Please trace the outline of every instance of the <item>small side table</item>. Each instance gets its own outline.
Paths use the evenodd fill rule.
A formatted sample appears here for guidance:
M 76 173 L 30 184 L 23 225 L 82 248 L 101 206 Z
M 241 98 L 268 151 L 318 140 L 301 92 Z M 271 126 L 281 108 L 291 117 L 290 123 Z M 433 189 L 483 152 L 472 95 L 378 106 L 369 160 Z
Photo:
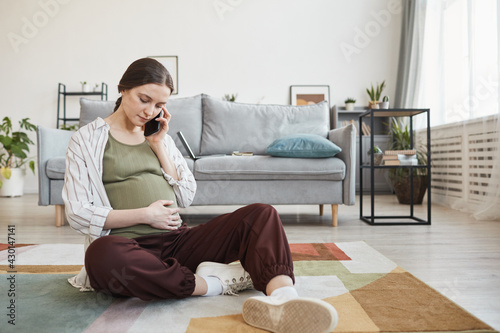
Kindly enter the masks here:
M 431 225 L 431 161 L 430 138 L 430 109 L 370 109 L 359 116 L 359 128 L 362 128 L 363 121 L 369 124 L 372 129 L 374 126 L 374 118 L 381 117 L 409 117 L 410 145 L 414 148 L 413 135 L 413 125 L 414 117 L 422 114 L 426 116 L 427 124 L 427 165 L 396 165 L 374 165 L 374 154 L 370 154 L 370 164 L 363 164 L 362 134 L 359 130 L 359 154 L 360 162 L 359 166 L 360 178 L 360 219 L 365 222 L 371 225 Z M 402 168 L 409 169 L 410 173 L 410 195 L 409 215 L 387 216 L 375 215 L 375 191 L 374 178 L 376 169 L 390 169 L 392 168 Z M 414 174 L 417 169 L 427 168 L 427 220 L 415 216 L 414 212 L 413 183 Z M 362 178 L 363 174 L 363 169 L 369 169 L 371 175 L 370 184 L 370 191 L 371 207 L 369 215 L 365 215 L 363 211 L 363 195 L 364 191 Z M 374 135 L 372 131 L 370 138 L 370 151 L 374 146 Z

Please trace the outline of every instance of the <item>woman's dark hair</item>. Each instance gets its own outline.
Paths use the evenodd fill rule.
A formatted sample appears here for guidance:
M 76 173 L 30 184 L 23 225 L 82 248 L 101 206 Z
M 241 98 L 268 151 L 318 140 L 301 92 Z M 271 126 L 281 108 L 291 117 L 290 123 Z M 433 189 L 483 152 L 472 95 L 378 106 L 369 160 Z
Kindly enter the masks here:
M 119 92 L 137 87 L 146 84 L 155 83 L 153 84 L 165 85 L 173 92 L 174 90 L 173 79 L 168 71 L 161 63 L 154 59 L 150 58 L 143 58 L 135 61 L 127 68 L 120 81 L 118 87 Z M 114 112 L 118 109 L 122 101 L 122 97 L 119 97 L 116 102 Z

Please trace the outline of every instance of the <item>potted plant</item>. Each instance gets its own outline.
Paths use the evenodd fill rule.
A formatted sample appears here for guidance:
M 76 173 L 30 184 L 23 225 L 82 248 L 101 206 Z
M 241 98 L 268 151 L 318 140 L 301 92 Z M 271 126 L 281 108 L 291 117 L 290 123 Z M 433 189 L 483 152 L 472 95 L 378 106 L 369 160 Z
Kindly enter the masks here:
M 388 96 L 384 96 L 382 101 L 379 105 L 380 109 L 388 109 L 389 107 L 389 98 Z
M 354 110 L 355 102 L 356 104 L 356 99 L 352 98 L 347 98 L 345 101 L 345 106 L 347 111 L 352 111 Z
M 89 84 L 85 81 L 82 81 L 80 82 L 82 86 L 82 92 L 90 92 L 91 90 L 91 88 Z
M 389 179 L 392 185 L 398 199 L 398 202 L 402 204 L 410 204 L 411 193 L 410 172 L 410 168 L 393 168 L 389 170 Z M 405 150 L 414 149 L 411 147 L 409 127 L 403 118 L 392 117 L 391 119 L 390 130 L 390 142 L 389 149 L 394 150 Z M 413 179 L 413 204 L 422 204 L 425 193 L 427 189 L 427 178 L 428 176 L 426 168 L 414 168 Z M 418 165 L 427 165 L 427 153 L 424 145 L 419 145 L 417 152 Z
M 225 94 L 223 98 L 223 100 L 233 102 L 235 102 L 238 95 L 239 94 Z
M 369 156 L 369 158 L 372 153 L 374 154 L 374 165 L 380 165 L 382 161 L 383 156 L 383 152 L 379 146 L 377 145 L 376 144 L 373 148 L 369 149 L 367 153 Z M 369 160 L 370 162 L 371 164 L 371 160 Z
M 33 160 L 27 156 L 29 149 L 29 145 L 34 144 L 27 134 L 28 131 L 36 131 L 36 126 L 29 122 L 29 118 L 25 118 L 19 121 L 19 131 L 13 131 L 12 120 L 8 117 L 4 117 L 0 127 L 0 142 L 2 146 L 0 149 L 0 196 L 21 196 L 23 192 L 25 170 L 23 167 L 27 162 L 33 173 L 35 165 Z
M 379 108 L 380 98 L 381 94 L 385 87 L 385 79 L 381 84 L 376 86 L 376 90 L 372 84 L 370 89 L 367 88 L 366 90 L 368 94 L 370 99 L 369 104 L 369 108 L 373 109 L 377 109 Z

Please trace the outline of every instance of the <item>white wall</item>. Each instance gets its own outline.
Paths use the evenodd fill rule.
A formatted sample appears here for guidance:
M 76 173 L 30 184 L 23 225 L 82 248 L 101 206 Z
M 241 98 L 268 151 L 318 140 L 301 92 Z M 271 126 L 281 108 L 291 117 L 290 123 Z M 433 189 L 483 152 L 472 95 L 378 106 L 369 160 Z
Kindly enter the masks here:
M 368 100 L 365 90 L 370 84 L 386 80 L 388 95 L 393 97 L 395 90 L 401 21 L 401 0 L 193 0 L 187 1 L 169 0 L 0 0 L 0 117 L 9 116 L 16 120 L 29 116 L 34 123 L 49 127 L 55 127 L 58 82 L 66 83 L 68 90 L 80 90 L 80 81 L 84 80 L 94 83 L 107 82 L 110 88 L 110 100 L 117 99 L 116 85 L 127 66 L 137 58 L 154 55 L 177 55 L 179 59 L 179 97 L 205 93 L 220 97 L 228 93 L 238 93 L 238 102 L 289 104 L 289 85 L 325 84 L 330 86 L 332 104 L 343 104 L 345 97 L 356 97 L 359 105 L 366 105 Z M 36 176 L 29 176 L 25 188 L 26 192 L 37 192 Z M 79 105 L 76 98 L 68 104 L 76 115 Z

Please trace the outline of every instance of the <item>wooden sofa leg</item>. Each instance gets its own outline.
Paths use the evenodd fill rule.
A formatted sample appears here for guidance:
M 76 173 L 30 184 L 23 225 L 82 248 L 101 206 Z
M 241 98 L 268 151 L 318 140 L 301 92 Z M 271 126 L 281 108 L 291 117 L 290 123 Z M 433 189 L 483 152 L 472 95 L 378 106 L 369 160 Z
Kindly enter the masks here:
M 319 206 L 319 215 L 322 216 L 323 216 L 324 210 L 324 206 L 325 205 L 321 204 Z
M 332 219 L 333 227 L 337 227 L 338 223 L 338 206 L 337 204 L 333 204 L 331 205 L 332 209 Z
M 55 205 L 56 212 L 55 216 L 56 220 L 56 227 L 59 227 L 64 225 L 65 223 L 64 205 Z

